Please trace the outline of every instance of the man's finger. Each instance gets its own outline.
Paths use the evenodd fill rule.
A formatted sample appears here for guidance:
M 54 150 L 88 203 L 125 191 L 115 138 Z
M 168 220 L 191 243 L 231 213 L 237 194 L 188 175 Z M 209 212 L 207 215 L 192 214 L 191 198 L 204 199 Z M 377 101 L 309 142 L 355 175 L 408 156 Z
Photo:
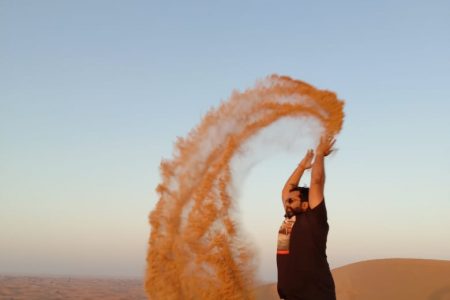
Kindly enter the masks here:
M 332 148 L 336 141 L 336 139 L 333 139 L 330 144 L 330 148 Z

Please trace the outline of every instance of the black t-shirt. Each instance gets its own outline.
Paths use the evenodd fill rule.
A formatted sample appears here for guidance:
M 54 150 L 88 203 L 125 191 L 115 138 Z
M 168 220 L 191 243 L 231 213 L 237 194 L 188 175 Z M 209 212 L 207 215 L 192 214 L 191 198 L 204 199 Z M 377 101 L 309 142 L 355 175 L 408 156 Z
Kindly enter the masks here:
M 278 282 L 278 290 L 280 298 L 289 299 L 310 299 L 314 300 L 327 299 L 335 299 L 335 288 L 334 283 L 327 260 L 326 251 L 327 238 L 329 227 L 327 220 L 327 212 L 324 200 L 320 204 L 313 209 L 308 209 L 306 212 L 297 214 L 290 219 L 285 219 L 279 231 L 279 240 L 277 252 Z

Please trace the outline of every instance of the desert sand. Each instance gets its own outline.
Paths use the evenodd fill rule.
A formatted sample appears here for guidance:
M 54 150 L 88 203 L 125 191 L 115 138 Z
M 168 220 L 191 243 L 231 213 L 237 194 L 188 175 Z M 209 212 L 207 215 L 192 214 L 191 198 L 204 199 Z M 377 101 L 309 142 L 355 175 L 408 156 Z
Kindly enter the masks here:
M 439 300 L 450 300 L 450 261 L 440 260 L 410 259 L 381 259 L 360 262 L 337 268 L 332 271 L 336 286 L 336 290 L 338 299 L 347 300 L 355 300 L 359 299 L 372 300 L 390 299 L 395 300 L 409 300 L 416 299 Z
M 364 261 L 351 264 L 331 270 L 335 281 L 337 298 L 339 300 L 450 300 L 450 261 L 442 260 L 414 259 L 406 259 L 396 258 L 394 259 L 381 259 Z M 276 293 L 276 284 L 261 286 L 258 291 L 258 300 L 270 300 L 279 299 Z
M 348 265 L 332 270 L 333 276 L 335 281 L 338 300 L 450 300 L 450 261 L 442 260 L 408 259 L 395 258 L 364 261 Z M 147 299 L 143 287 L 143 280 L 137 279 L 105 279 L 83 278 L 34 277 L 26 276 L 0 276 L 0 300 L 39 300 L 74 299 L 136 300 Z M 257 300 L 278 300 L 276 285 L 272 283 L 258 287 L 256 291 Z
M 25 276 L 0 276 L 0 300 L 53 300 L 72 299 L 83 300 L 94 299 L 117 300 L 142 300 L 147 299 L 143 287 L 142 279 L 108 279 L 86 278 L 39 277 Z

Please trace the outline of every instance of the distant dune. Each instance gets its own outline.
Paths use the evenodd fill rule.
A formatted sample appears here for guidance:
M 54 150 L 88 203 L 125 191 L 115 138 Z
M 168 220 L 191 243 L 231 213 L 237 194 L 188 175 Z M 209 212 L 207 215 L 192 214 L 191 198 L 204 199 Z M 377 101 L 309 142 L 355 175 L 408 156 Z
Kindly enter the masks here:
M 412 259 L 377 259 L 350 264 L 333 270 L 332 271 L 336 286 L 337 300 L 450 300 L 450 261 L 440 260 Z M 268 284 L 257 288 L 257 300 L 278 300 L 275 284 Z
M 332 271 L 336 286 L 338 300 L 450 300 L 450 261 L 438 260 L 410 259 L 380 259 L 360 262 L 337 268 Z M 17 300 L 30 300 L 39 299 L 43 300 L 64 299 L 138 300 L 147 299 L 143 289 L 143 282 L 138 279 L 107 279 L 71 278 L 14 276 L 0 276 L 0 299 Z M 257 288 L 256 292 L 257 300 L 279 300 L 275 284 L 267 284 Z
M 336 286 L 337 296 L 339 300 L 379 300 L 383 299 L 402 300 L 423 299 L 432 300 L 450 300 L 450 261 L 438 260 L 412 259 L 380 259 L 360 262 L 337 268 L 332 271 Z

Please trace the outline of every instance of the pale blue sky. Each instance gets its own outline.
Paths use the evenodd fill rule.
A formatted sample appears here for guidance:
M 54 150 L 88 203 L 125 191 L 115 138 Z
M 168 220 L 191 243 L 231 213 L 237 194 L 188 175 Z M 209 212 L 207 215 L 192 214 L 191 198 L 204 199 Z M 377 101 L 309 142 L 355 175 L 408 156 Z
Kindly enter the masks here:
M 145 268 L 145 254 L 148 234 L 147 215 L 158 199 L 154 189 L 160 180 L 158 167 L 161 158 L 170 158 L 176 136 L 183 136 L 197 124 L 210 107 L 215 107 L 235 89 L 245 89 L 271 73 L 287 75 L 306 81 L 320 88 L 335 90 L 346 103 L 344 128 L 338 139 L 339 152 L 329 160 L 326 193 L 330 227 L 328 255 L 332 268 L 363 259 L 387 257 L 412 257 L 450 259 L 450 217 L 450 141 L 448 132 L 450 127 L 450 3 L 446 1 L 283 1 L 225 1 L 221 3 L 208 1 L 2 1 L 0 5 L 0 273 L 140 276 Z M 275 278 L 274 244 L 282 215 L 279 191 L 306 148 L 269 155 L 252 170 L 242 186 L 239 202 L 244 227 L 260 252 L 261 263 L 260 277 L 267 281 Z

